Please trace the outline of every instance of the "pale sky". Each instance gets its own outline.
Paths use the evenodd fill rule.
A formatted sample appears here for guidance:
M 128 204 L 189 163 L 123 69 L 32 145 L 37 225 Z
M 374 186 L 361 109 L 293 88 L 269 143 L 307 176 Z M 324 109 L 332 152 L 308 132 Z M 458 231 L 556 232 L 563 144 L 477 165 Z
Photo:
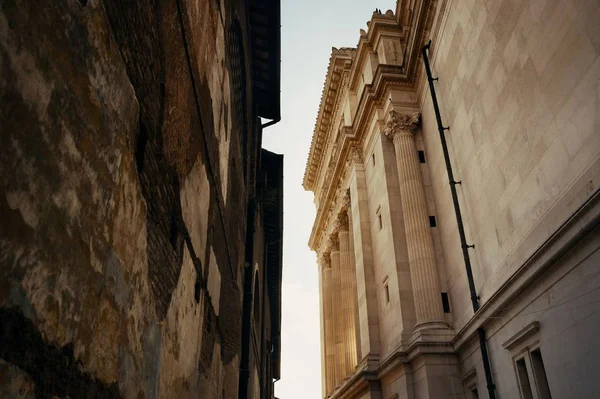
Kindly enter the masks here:
M 284 154 L 284 236 L 282 306 L 282 345 L 281 380 L 275 384 L 277 397 L 281 399 L 308 399 L 321 397 L 319 296 L 316 257 L 307 245 L 315 215 L 312 192 L 304 192 L 302 181 L 322 91 L 326 71 L 332 47 L 355 47 L 358 42 L 360 29 L 367 29 L 366 22 L 370 20 L 373 11 L 378 8 L 384 12 L 388 9 L 395 10 L 395 0 L 282 0 L 281 32 L 282 36 L 281 103 L 282 121 L 264 131 L 263 147 L 271 151 Z

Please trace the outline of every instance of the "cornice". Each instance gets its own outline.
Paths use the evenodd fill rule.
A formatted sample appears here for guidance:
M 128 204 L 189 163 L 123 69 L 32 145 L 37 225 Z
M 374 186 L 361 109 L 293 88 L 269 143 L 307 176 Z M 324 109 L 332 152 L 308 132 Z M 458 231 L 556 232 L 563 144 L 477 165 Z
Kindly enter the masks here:
M 339 102 L 343 88 L 348 83 L 343 81 L 342 75 L 347 63 L 352 62 L 356 50 L 352 48 L 337 48 L 333 47 L 326 76 L 314 129 L 303 180 L 303 187 L 307 190 L 313 191 L 318 178 L 318 174 L 325 155 L 331 128 L 335 121 L 335 112 L 339 105 Z

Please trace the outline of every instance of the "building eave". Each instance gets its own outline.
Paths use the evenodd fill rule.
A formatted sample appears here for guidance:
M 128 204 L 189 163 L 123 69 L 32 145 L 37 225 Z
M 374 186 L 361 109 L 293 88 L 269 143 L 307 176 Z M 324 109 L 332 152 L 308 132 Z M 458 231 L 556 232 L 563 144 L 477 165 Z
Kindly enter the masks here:
M 280 2 L 276 0 L 252 0 L 250 4 L 249 11 L 252 69 L 254 102 L 255 102 L 257 115 L 263 118 L 277 121 L 281 120 L 280 111 L 280 63 L 281 55 Z

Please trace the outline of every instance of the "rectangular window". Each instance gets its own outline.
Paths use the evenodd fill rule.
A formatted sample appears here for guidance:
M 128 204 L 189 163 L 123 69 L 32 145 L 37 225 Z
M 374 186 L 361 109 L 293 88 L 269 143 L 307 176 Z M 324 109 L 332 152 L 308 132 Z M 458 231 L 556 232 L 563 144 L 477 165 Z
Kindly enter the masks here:
M 550 391 L 543 362 L 540 350 L 538 347 L 537 349 L 530 351 L 532 367 L 534 376 L 534 380 L 537 386 L 538 394 L 539 399 L 551 399 Z
M 390 300 L 389 287 L 387 283 L 384 286 L 385 295 L 386 301 L 386 303 L 389 303 Z
M 424 151 L 420 150 L 418 150 L 418 155 L 419 161 L 420 163 L 424 163 L 426 162 L 425 160 L 425 156 Z
M 503 347 L 511 352 L 514 363 L 517 381 L 521 399 L 551 399 L 551 394 L 541 353 L 539 333 L 540 325 L 539 321 L 532 321 L 515 334 L 509 339 L 503 343 Z
M 429 216 L 430 227 L 435 227 L 437 226 L 436 217 L 434 216 Z
M 372 164 L 375 165 L 375 155 L 373 152 L 372 157 Z
M 445 291 L 441 293 L 443 309 L 444 313 L 450 313 L 450 308 L 448 295 Z
M 382 218 L 380 214 L 378 216 L 379 226 L 380 230 L 381 230 L 383 226 L 382 223 Z
M 530 383 L 524 356 L 515 362 L 519 387 L 522 399 L 533 399 L 533 396 Z

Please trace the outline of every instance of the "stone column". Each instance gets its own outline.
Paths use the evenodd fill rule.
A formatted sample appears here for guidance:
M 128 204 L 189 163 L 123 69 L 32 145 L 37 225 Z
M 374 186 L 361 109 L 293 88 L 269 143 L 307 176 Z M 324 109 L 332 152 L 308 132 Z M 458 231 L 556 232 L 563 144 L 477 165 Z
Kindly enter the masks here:
M 349 228 L 349 224 L 347 214 L 347 208 L 349 204 L 349 194 L 347 199 L 343 199 L 342 210 L 336 222 L 337 223 L 340 254 L 341 286 L 341 299 L 342 303 L 341 310 L 343 321 L 343 338 L 345 350 L 345 362 L 344 377 L 350 376 L 354 371 L 356 364 L 356 351 L 354 327 L 354 314 L 353 309 L 354 301 L 353 280 L 355 279 L 354 274 L 354 265 L 351 263 L 352 259 L 350 251 Z
M 339 242 L 335 230 L 329 241 L 332 273 L 332 293 L 333 313 L 335 353 L 334 387 L 340 384 L 343 380 L 346 367 L 345 362 L 344 333 L 342 311 L 343 301 L 341 296 L 342 286 L 342 275 L 340 265 L 340 259 Z
M 357 304 L 361 359 L 357 359 L 359 364 L 365 362 L 370 363 L 376 368 L 379 357 L 380 347 L 377 296 L 374 271 L 368 202 L 366 187 L 366 181 L 364 165 L 358 148 L 352 148 L 348 162 L 350 181 L 350 209 L 349 214 L 351 219 L 355 267 Z
M 391 111 L 390 118 L 384 131 L 387 136 L 393 139 L 396 156 L 399 179 L 402 208 L 404 216 L 407 245 L 417 322 L 415 329 L 438 325 L 447 327 L 443 317 L 443 312 L 441 304 L 439 282 L 436 267 L 434 248 L 430 229 L 426 199 L 419 164 L 417 151 L 414 140 L 414 134 L 419 121 L 419 114 L 400 114 L 395 111 Z
M 322 284 L 322 296 L 323 328 L 324 331 L 322 345 L 324 368 L 322 372 L 325 379 L 325 383 L 323 388 L 325 392 L 325 396 L 333 391 L 334 385 L 335 346 L 334 333 L 333 313 L 332 292 L 332 272 L 330 258 L 330 254 L 326 252 L 321 256 Z

